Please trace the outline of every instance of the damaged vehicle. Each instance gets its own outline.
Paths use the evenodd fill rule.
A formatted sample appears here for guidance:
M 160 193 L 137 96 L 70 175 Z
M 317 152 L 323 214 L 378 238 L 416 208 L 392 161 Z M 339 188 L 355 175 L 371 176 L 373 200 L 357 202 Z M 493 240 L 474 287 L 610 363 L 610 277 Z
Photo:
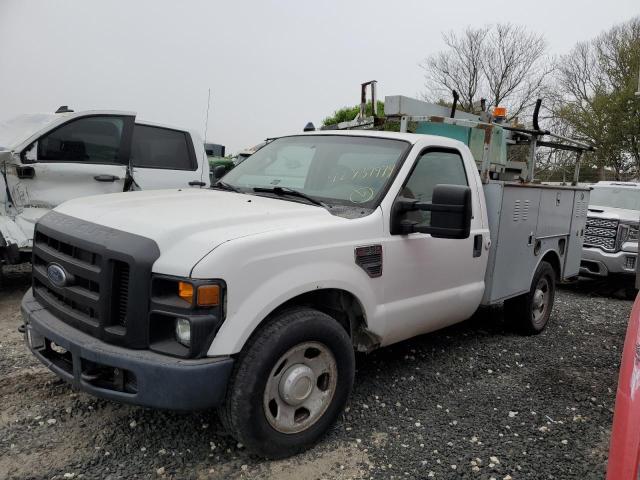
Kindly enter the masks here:
M 78 197 L 135 190 L 205 187 L 209 182 L 209 166 L 202 141 L 198 133 L 174 127 L 136 120 L 136 113 L 104 110 L 74 112 L 63 105 L 53 114 L 25 114 L 0 123 L 0 180 L 4 185 L 0 189 L 0 261 L 2 265 L 23 263 L 30 261 L 33 242 L 34 225 L 42 216 L 61 203 Z

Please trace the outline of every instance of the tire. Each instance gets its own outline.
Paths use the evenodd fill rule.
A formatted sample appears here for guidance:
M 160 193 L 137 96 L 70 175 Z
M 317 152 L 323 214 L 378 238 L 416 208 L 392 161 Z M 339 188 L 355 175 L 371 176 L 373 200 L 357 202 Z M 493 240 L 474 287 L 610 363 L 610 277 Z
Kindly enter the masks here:
M 504 302 L 505 314 L 505 318 L 521 333 L 527 335 L 539 334 L 543 331 L 548 323 L 552 311 L 555 294 L 555 281 L 556 275 L 552 266 L 547 262 L 543 261 L 539 265 L 533 277 L 532 284 L 529 292 L 520 296 L 509 299 Z
M 355 369 L 355 359 L 351 339 L 343 327 L 333 318 L 319 311 L 308 308 L 295 308 L 280 313 L 254 333 L 240 353 L 228 387 L 225 402 L 219 409 L 220 418 L 226 430 L 251 451 L 261 456 L 274 459 L 287 457 L 308 449 L 321 438 L 342 412 L 352 389 Z

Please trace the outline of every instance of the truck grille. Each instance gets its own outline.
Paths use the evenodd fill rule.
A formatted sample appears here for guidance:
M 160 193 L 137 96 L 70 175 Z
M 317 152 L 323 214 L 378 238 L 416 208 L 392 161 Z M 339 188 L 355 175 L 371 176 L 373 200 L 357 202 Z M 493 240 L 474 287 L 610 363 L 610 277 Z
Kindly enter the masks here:
M 128 300 L 129 294 L 129 275 L 130 269 L 128 264 L 123 262 L 116 262 L 114 265 L 112 294 L 113 307 L 112 311 L 114 316 L 115 323 L 124 328 L 126 327 Z
M 103 341 L 129 348 L 149 348 L 149 327 L 150 289 L 153 263 L 161 256 L 157 244 L 151 239 L 52 211 L 43 216 L 35 226 L 33 250 L 33 296 L 40 304 L 57 318 L 71 326 Z
M 129 265 L 125 262 L 113 259 L 106 259 L 100 254 L 86 247 L 81 247 L 70 242 L 61 241 L 53 236 L 37 231 L 34 238 L 33 257 L 33 283 L 34 293 L 41 302 L 61 319 L 74 326 L 96 336 L 101 336 L 100 331 L 109 327 L 112 334 L 125 335 L 129 292 Z M 67 278 L 66 285 L 56 286 L 48 276 L 48 267 L 53 264 L 59 266 L 66 272 Z
M 592 217 L 588 217 L 587 219 L 584 243 L 585 246 L 599 247 L 604 250 L 611 251 L 615 251 L 616 247 L 616 242 L 618 230 L 618 220 L 612 220 Z

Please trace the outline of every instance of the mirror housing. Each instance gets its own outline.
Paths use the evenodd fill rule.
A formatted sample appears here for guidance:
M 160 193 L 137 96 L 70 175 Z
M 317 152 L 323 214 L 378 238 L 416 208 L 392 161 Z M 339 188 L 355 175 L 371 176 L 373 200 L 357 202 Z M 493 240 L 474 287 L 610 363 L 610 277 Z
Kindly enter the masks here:
M 468 186 L 441 184 L 435 186 L 431 203 L 421 202 L 417 200 L 403 197 L 398 197 L 393 205 L 391 215 L 391 234 L 402 235 L 413 233 L 421 233 L 430 234 L 435 238 L 462 239 L 468 238 L 470 234 L 471 219 L 472 213 L 471 190 Z M 431 211 L 431 226 L 422 226 L 416 221 L 405 218 L 405 214 L 414 211 Z
M 37 158 L 38 142 L 36 141 L 27 146 L 20 154 L 21 163 L 26 164 L 32 164 L 37 163 Z
M 227 170 L 225 166 L 221 165 L 217 165 L 213 170 L 213 178 L 214 180 L 218 180 L 221 178 L 226 174 Z

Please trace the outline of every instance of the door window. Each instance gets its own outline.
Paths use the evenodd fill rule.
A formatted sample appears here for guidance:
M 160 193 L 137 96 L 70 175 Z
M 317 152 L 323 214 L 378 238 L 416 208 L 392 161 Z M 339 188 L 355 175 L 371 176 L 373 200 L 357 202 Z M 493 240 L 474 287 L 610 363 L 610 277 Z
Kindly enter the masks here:
M 186 132 L 159 127 L 135 124 L 133 133 L 131 158 L 133 167 L 181 170 L 188 170 L 193 171 L 197 169 L 197 163 L 191 142 Z
M 429 151 L 422 154 L 416 161 L 414 168 L 401 192 L 402 197 L 419 200 L 421 202 L 431 203 L 435 186 L 441 184 L 468 185 L 467 179 L 462 158 L 459 153 L 450 151 Z M 431 212 L 427 211 L 413 211 L 408 214 L 413 220 L 418 221 L 420 226 L 430 226 Z
M 124 119 L 119 117 L 97 116 L 84 118 L 69 122 L 40 138 L 37 144 L 37 157 L 39 161 L 77 162 L 96 163 L 119 163 L 121 140 L 124 124 Z

